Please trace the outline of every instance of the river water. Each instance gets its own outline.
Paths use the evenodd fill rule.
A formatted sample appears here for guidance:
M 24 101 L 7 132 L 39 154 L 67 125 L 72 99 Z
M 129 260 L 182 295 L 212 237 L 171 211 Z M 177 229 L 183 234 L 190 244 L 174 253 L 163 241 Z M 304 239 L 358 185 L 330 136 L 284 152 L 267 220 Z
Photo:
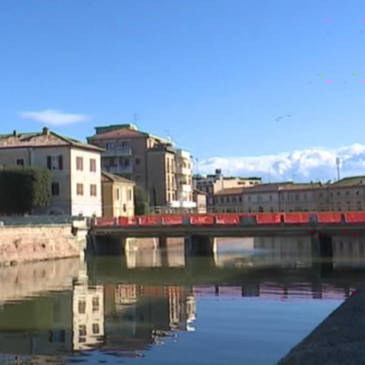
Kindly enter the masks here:
M 88 258 L 84 263 L 78 259 L 71 259 L 33 263 L 0 269 L 0 364 L 71 364 L 75 363 L 98 364 L 228 364 L 273 365 L 308 334 L 355 290 L 364 277 L 365 259 L 361 245 L 364 239 L 357 237 L 338 242 L 334 254 L 334 271 L 323 271 L 310 254 L 310 245 L 298 238 L 271 238 L 249 241 L 235 240 L 219 247 L 216 257 L 185 259 L 182 248 L 176 247 L 166 250 L 142 250 L 128 253 L 125 257 Z

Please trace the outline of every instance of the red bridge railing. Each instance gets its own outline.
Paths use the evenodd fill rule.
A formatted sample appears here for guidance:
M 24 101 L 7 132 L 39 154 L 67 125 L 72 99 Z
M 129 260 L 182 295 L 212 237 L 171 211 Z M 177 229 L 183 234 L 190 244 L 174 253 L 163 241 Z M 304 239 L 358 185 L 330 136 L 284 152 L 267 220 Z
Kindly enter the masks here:
M 110 226 L 172 226 L 191 225 L 195 226 L 218 225 L 289 225 L 309 225 L 317 223 L 322 224 L 365 224 L 365 212 L 347 212 L 343 213 L 339 212 L 302 212 L 298 213 L 264 213 L 246 214 L 242 213 L 210 214 L 190 214 L 180 215 L 166 214 L 130 217 L 106 218 L 95 218 L 94 225 L 99 227 Z

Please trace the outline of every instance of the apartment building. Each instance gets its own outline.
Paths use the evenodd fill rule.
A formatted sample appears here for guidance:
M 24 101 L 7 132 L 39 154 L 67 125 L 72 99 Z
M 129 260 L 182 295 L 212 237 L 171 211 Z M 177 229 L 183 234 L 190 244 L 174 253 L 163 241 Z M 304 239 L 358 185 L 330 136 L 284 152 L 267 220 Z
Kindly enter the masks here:
M 130 217 L 134 216 L 134 190 L 135 182 L 119 176 L 105 172 L 102 172 L 102 201 L 103 217 Z
M 194 209 L 197 204 L 193 201 L 192 186 L 192 166 L 190 153 L 180 149 L 176 149 L 169 140 L 138 130 L 136 126 L 131 124 L 124 124 L 95 128 L 97 134 L 88 138 L 88 142 L 105 150 L 101 157 L 103 171 L 119 175 L 134 181 L 149 192 L 152 206 L 167 209 Z
M 223 176 L 221 169 L 216 169 L 215 174 L 209 175 L 194 175 L 193 180 L 193 184 L 195 188 L 207 194 L 207 211 L 212 212 L 225 210 L 224 205 L 227 202 L 230 207 L 231 205 L 228 198 L 230 191 L 228 190 L 224 193 L 219 193 L 220 197 L 216 201 L 215 197 L 217 193 L 227 189 L 236 189 L 248 187 L 252 187 L 258 185 L 262 183 L 262 179 L 257 177 L 250 177 L 246 178 L 242 177 L 229 177 Z M 238 190 L 232 190 L 231 192 L 235 195 Z
M 24 166 L 34 166 L 45 167 L 52 171 L 51 201 L 48 209 L 36 209 L 33 214 L 50 214 L 94 216 L 101 216 L 102 210 L 101 187 L 101 173 L 100 164 L 102 149 L 98 147 L 56 134 L 47 128 L 43 128 L 42 132 L 37 133 L 19 133 L 15 130 L 12 134 L 0 135 L 0 165 L 7 166 L 17 165 Z

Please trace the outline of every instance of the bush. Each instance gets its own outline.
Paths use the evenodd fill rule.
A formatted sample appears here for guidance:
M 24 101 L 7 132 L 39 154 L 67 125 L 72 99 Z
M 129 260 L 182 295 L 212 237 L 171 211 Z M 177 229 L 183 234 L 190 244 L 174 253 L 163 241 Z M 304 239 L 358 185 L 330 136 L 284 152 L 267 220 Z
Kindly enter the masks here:
M 39 167 L 29 167 L 13 166 L 0 169 L 0 214 L 5 215 L 23 215 L 27 213 L 31 213 L 32 209 L 40 207 L 46 207 L 49 205 L 51 194 L 51 187 L 52 177 L 51 173 L 48 169 Z

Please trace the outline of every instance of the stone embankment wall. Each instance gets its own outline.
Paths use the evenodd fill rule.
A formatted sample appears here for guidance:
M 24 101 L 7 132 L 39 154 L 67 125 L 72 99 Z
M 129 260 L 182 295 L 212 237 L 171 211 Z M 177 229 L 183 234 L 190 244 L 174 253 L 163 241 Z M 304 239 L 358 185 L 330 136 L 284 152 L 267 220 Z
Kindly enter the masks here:
M 290 351 L 277 365 L 350 365 L 365 364 L 365 353 L 364 349 L 365 341 L 365 287 L 363 284 L 354 295 L 351 296 L 339 307 L 333 312 L 311 333 L 301 342 Z
M 46 216 L 44 217 L 0 218 L 0 258 L 0 266 L 6 266 L 13 265 L 24 262 L 75 257 L 82 256 L 86 245 L 86 237 L 87 231 L 86 226 L 86 222 L 79 220 L 71 222 L 66 222 L 64 218 L 50 218 Z

